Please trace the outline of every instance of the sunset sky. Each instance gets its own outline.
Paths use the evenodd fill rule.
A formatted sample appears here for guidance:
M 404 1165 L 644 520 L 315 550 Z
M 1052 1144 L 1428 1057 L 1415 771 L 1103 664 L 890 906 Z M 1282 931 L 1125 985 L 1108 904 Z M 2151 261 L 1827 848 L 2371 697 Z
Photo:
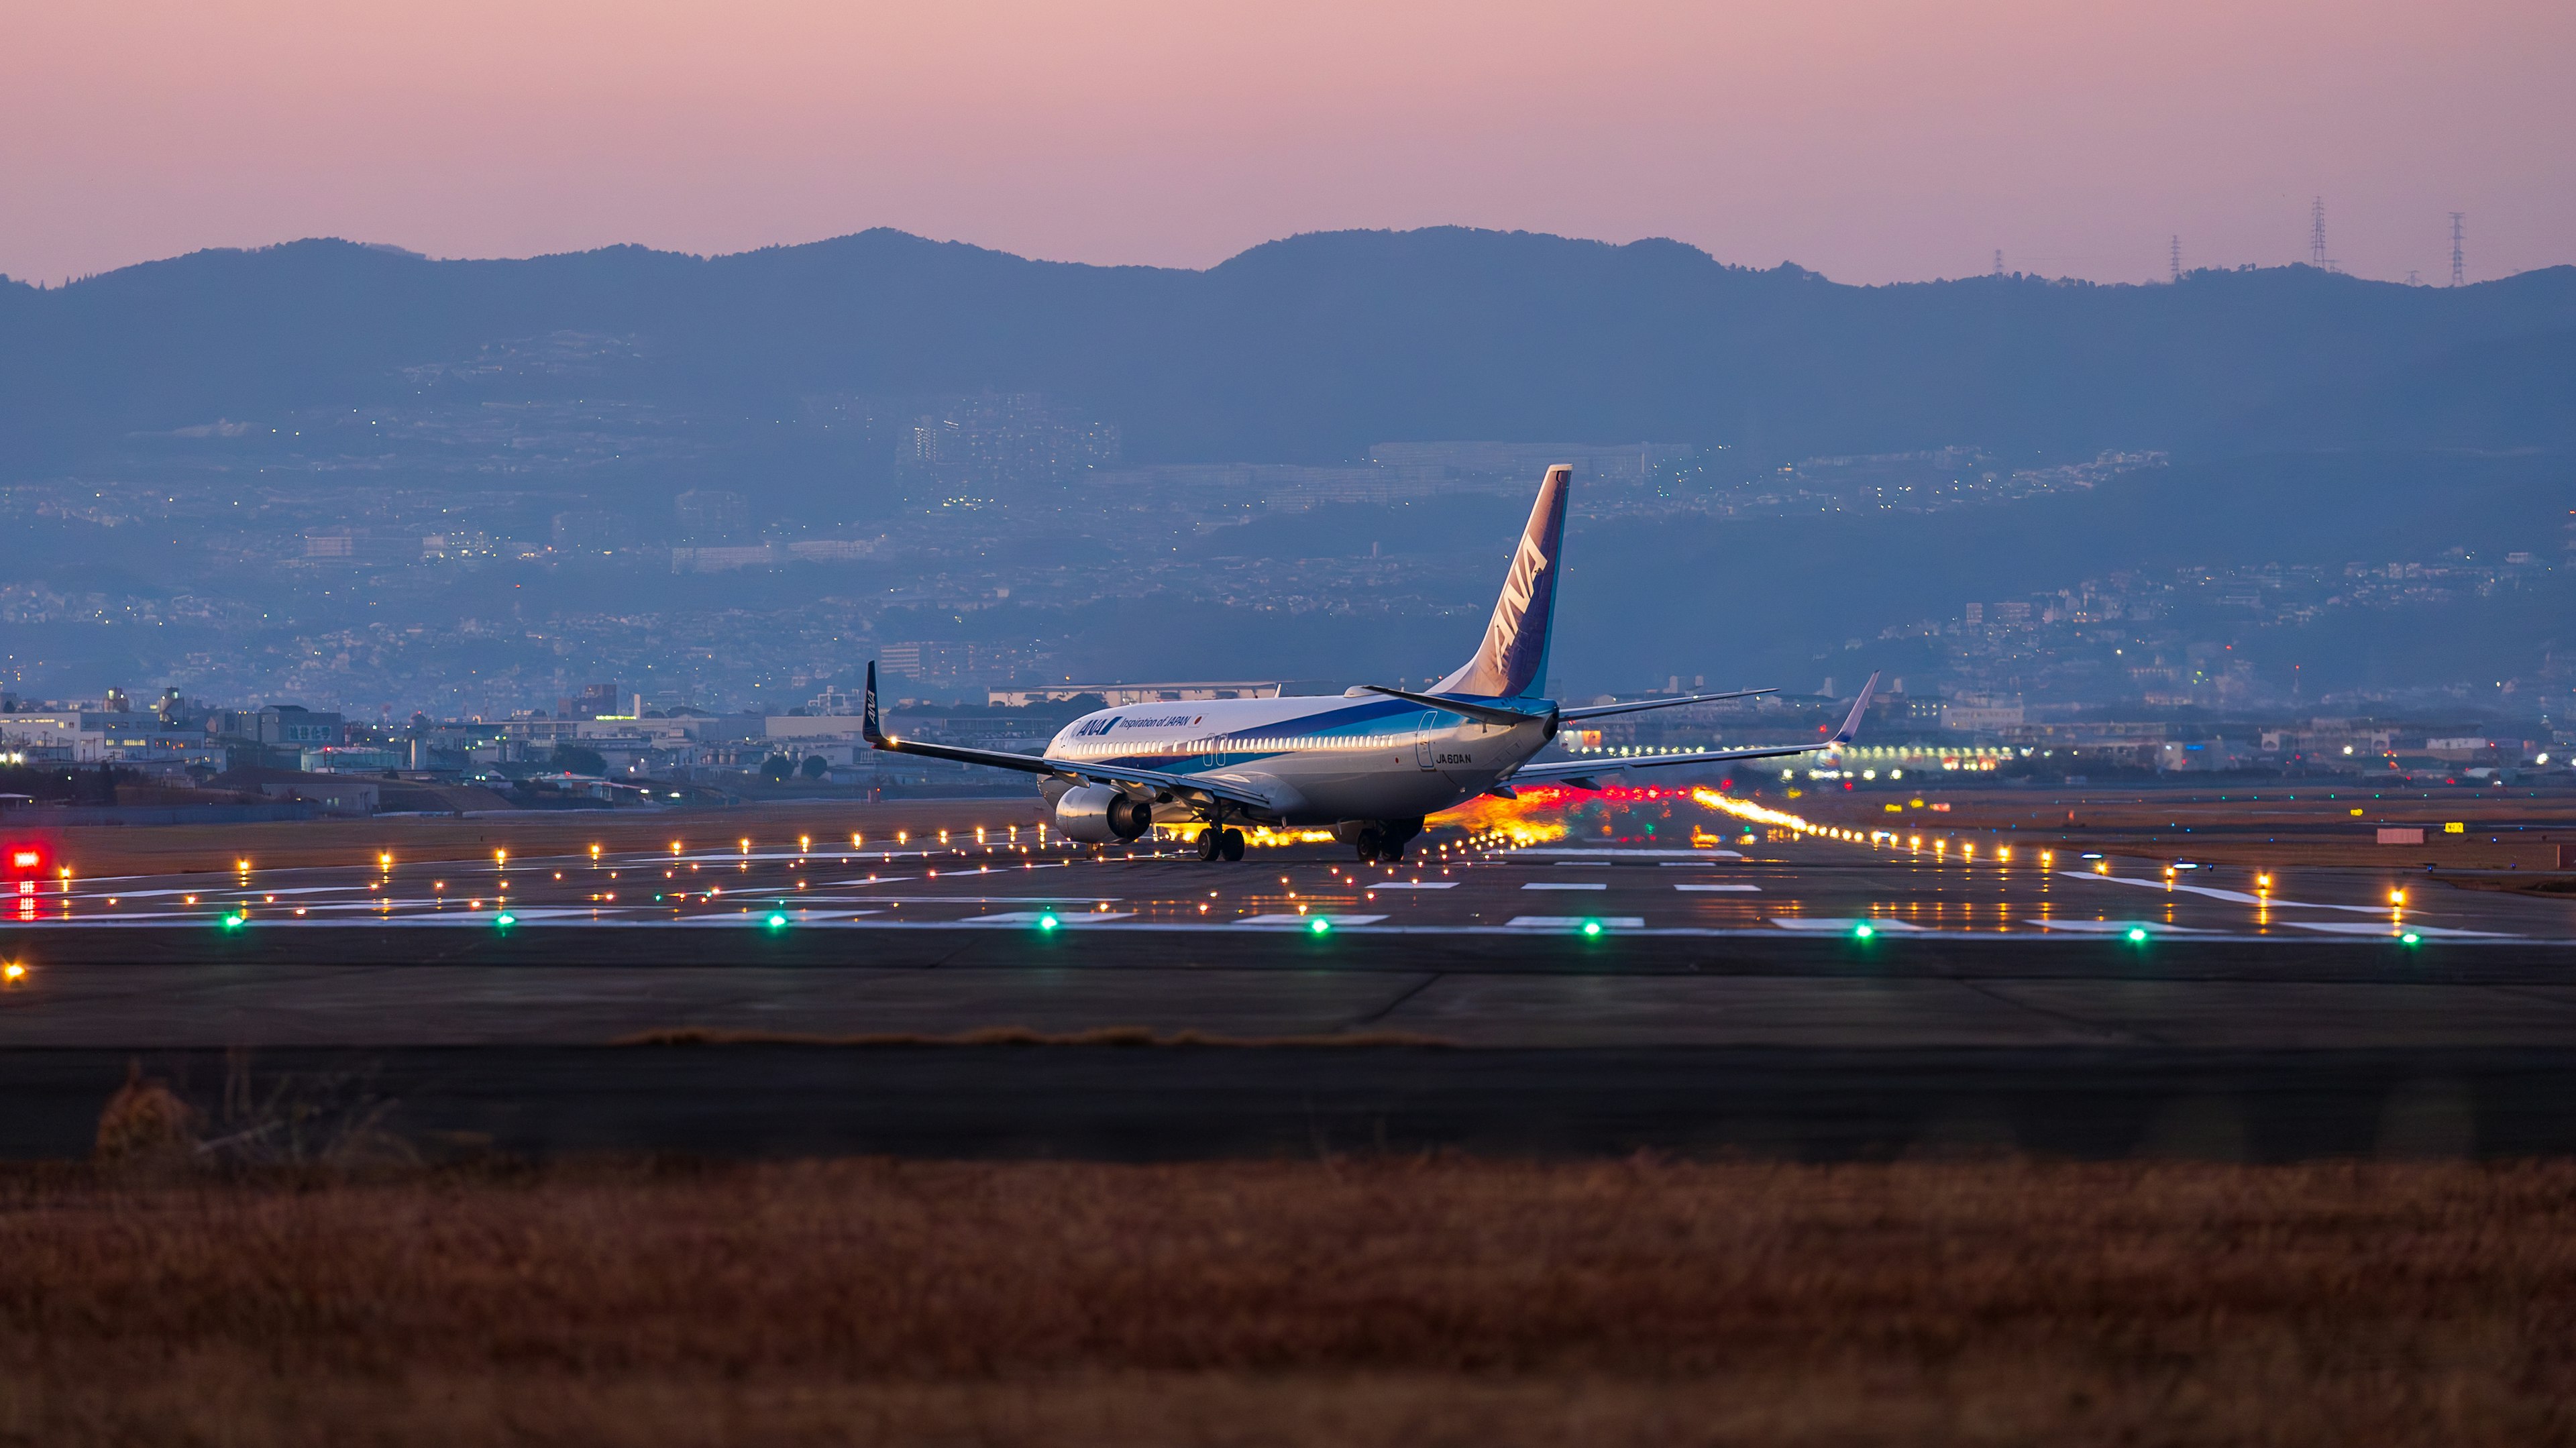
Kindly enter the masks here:
M 2363 276 L 2448 278 L 2447 211 L 2467 211 L 2472 280 L 2576 259 L 2576 5 L 2566 0 L 2341 1 L 2133 0 L 1616 4 L 1484 0 L 1457 4 L 954 0 L 947 3 L 389 0 L 92 2 L 12 6 L 0 34 L 0 273 L 52 280 L 202 248 L 334 234 L 450 256 L 530 255 L 626 241 L 702 253 L 806 241 L 881 225 L 1053 259 L 1204 266 L 1261 241 L 1308 230 L 1454 223 L 1605 238 L 1678 237 L 1733 263 L 1799 262 L 1843 281 L 1878 282 L 2014 269 L 2133 282 L 2164 276 L 2168 235 L 2180 233 L 2187 266 L 2304 260 L 2311 196 L 2324 196 L 2333 255 Z

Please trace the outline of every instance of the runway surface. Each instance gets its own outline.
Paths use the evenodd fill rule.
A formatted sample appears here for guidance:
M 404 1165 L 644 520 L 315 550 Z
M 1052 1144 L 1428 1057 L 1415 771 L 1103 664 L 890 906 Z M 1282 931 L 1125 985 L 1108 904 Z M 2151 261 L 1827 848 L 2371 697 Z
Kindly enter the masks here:
M 130 1057 L 204 1084 L 232 1047 L 296 1081 L 374 1081 L 422 1131 L 474 1134 L 511 1149 L 882 1150 L 1140 1155 L 1470 1144 L 1518 1150 L 1741 1149 L 1838 1156 L 1959 1141 L 2111 1155 L 2164 1146 L 2230 1156 L 2426 1148 L 2494 1153 L 2576 1148 L 2576 962 L 2576 901 L 2450 889 L 2392 870 L 2175 870 L 2063 858 L 1966 861 L 1845 840 L 1758 836 L 1700 849 L 1452 849 L 1388 870 L 1318 846 L 1285 846 L 1232 865 L 1126 850 L 1068 854 L 1021 840 L 565 858 L 47 882 L 0 934 L 0 956 L 25 967 L 0 995 L 0 1084 L 21 1107 L 0 1123 L 0 1154 L 75 1153 Z M 1217 1044 L 1006 1046 L 914 1045 L 1002 1027 L 1063 1036 L 1125 1026 Z M 733 1045 L 613 1045 L 691 1030 Z

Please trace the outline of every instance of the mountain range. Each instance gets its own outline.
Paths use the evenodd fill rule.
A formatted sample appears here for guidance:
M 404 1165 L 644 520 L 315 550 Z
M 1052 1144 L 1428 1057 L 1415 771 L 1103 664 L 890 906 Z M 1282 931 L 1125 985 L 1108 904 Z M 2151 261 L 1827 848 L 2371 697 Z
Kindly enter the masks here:
M 559 331 L 621 338 L 623 351 L 575 378 L 526 385 L 753 413 L 809 396 L 1043 390 L 1122 426 L 1131 460 L 1336 461 L 1400 438 L 1669 439 L 1730 446 L 1748 463 L 1971 444 L 2008 456 L 2161 448 L 2181 457 L 2356 447 L 2516 450 L 2576 443 L 2576 266 L 2451 289 L 2384 284 L 2305 266 L 2189 273 L 2170 285 L 2098 285 L 2014 275 L 1883 286 L 1845 286 L 1791 264 L 1749 270 L 1671 240 L 1617 245 L 1534 234 L 1441 229 L 1310 234 L 1261 245 L 1204 271 L 1050 263 L 886 230 L 705 259 L 631 246 L 518 260 L 443 260 L 329 239 L 195 253 L 46 288 L 0 281 L 0 470 L 19 476 L 82 465 L 135 434 L 308 409 L 395 403 L 417 386 L 417 370 Z

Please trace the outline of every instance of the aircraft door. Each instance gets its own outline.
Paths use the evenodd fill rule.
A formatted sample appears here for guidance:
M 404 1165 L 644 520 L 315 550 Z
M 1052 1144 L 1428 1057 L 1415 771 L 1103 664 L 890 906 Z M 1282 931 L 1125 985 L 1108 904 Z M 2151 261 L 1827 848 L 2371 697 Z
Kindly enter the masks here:
M 1426 711 L 1418 717 L 1416 732 L 1416 748 L 1418 769 L 1429 772 L 1435 768 L 1432 740 L 1434 713 Z

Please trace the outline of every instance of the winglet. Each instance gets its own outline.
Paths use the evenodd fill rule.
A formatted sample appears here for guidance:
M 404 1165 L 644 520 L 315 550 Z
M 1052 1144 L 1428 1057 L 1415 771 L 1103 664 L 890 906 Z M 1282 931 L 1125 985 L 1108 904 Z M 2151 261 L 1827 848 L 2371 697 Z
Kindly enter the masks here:
M 884 740 L 879 721 L 876 664 L 872 659 L 867 666 L 863 703 L 862 724 L 862 736 L 873 746 L 881 746 Z
M 1857 736 L 1858 729 L 1868 707 L 1880 677 L 1880 672 L 1873 672 L 1862 688 L 1852 708 L 1842 725 L 1831 737 L 1829 744 L 1841 745 L 1853 742 Z

